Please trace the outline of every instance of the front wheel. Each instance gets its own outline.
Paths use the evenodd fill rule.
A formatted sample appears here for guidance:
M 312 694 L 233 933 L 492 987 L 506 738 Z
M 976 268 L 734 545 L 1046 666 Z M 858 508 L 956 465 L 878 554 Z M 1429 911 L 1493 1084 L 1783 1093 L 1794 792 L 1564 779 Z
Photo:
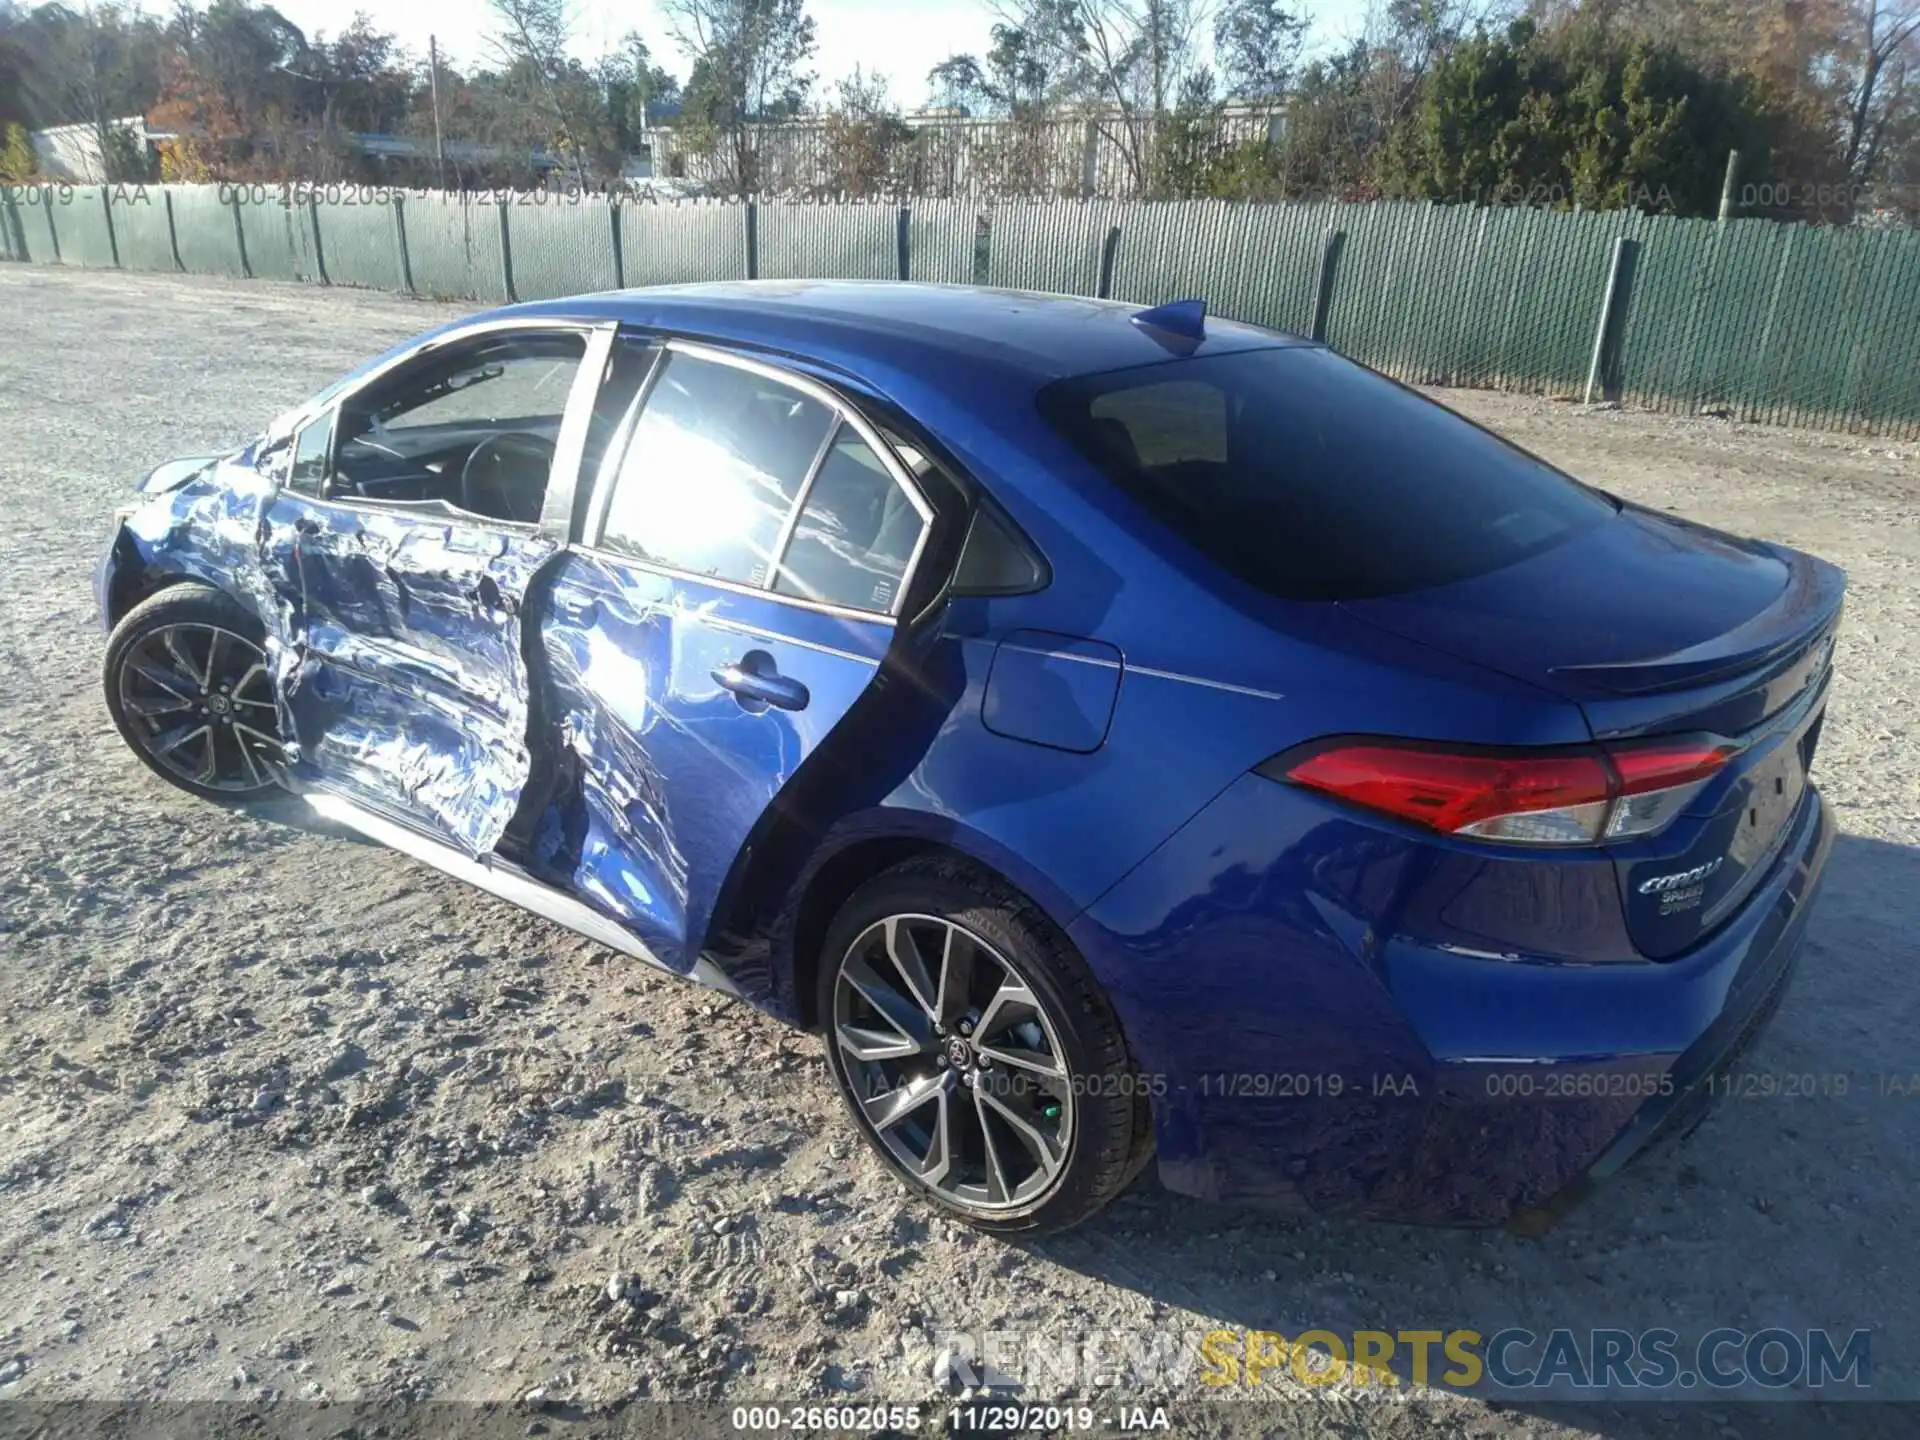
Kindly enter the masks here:
M 1060 1230 L 1089 1217 L 1122 1190 L 1149 1157 L 1147 1103 L 1114 1014 L 1071 946 L 1029 900 L 987 875 L 948 860 L 918 860 L 886 872 L 858 890 L 838 914 L 826 938 L 818 996 L 831 1071 L 859 1129 L 886 1163 L 919 1193 L 978 1228 L 1004 1233 Z
M 129 611 L 109 637 L 103 677 L 108 708 L 121 735 L 144 763 L 169 782 L 202 798 L 244 802 L 277 791 L 280 748 L 273 688 L 258 623 L 231 599 L 204 585 L 184 583 L 166 588 Z

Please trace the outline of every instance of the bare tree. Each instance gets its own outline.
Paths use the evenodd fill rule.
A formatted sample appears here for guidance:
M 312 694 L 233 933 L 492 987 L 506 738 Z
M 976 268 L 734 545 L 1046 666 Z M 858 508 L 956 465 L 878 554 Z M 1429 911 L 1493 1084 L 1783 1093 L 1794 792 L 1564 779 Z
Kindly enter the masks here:
M 1843 52 L 1843 71 L 1847 76 L 1844 161 L 1849 177 L 1860 186 L 1877 180 L 1888 139 L 1907 128 L 1914 120 L 1916 90 L 1911 81 L 1920 64 L 1920 0 L 1857 0 L 1852 9 Z
M 526 99 L 556 137 L 571 166 L 576 184 L 585 189 L 585 138 L 579 104 L 574 103 L 566 55 L 573 19 L 569 0 L 488 0 L 489 7 L 502 25 L 502 32 L 491 40 L 493 52 L 510 77 L 526 86 Z
M 1426 76 L 1464 36 L 1479 30 L 1495 30 L 1523 9 L 1522 0 L 1374 0 L 1365 22 L 1365 40 L 1373 56 L 1374 108 L 1385 128 L 1395 130 L 1413 109 Z
M 28 57 L 21 33 L 23 14 L 13 0 L 0 0 L 0 127 L 18 126 L 23 136 L 31 113 L 27 87 Z
M 942 103 L 1015 118 L 1037 115 L 1051 104 L 1073 100 L 1086 79 L 1077 13 L 1077 0 L 1025 0 L 991 27 L 992 45 L 982 58 L 967 54 L 953 55 L 928 71 L 928 86 Z
M 1288 89 L 1312 18 L 1290 0 L 1225 0 L 1215 16 L 1213 33 L 1215 64 L 1230 93 L 1245 98 L 1269 98 L 1283 95 Z
M 39 28 L 26 54 L 50 118 L 88 125 L 108 182 L 143 178 L 144 156 L 121 122 L 132 112 L 143 112 L 153 98 L 156 37 L 151 26 L 134 11 L 116 4 L 51 5 L 31 16 Z
M 723 173 L 715 178 L 737 193 L 750 193 L 759 186 L 758 153 L 748 126 L 791 117 L 802 110 L 816 78 L 807 66 L 816 48 L 816 30 L 802 0 L 660 0 L 673 38 L 692 66 L 682 96 L 681 130 Z
M 1181 99 L 1193 99 L 1203 71 L 1199 41 L 1211 12 L 1211 0 L 1001 0 L 1001 26 L 995 29 L 1021 37 L 1026 58 L 1051 85 L 1050 100 L 1078 107 L 1122 155 L 1133 190 L 1148 194 L 1154 186 L 1156 146 L 1162 120 Z M 1211 91 L 1210 72 L 1203 83 Z

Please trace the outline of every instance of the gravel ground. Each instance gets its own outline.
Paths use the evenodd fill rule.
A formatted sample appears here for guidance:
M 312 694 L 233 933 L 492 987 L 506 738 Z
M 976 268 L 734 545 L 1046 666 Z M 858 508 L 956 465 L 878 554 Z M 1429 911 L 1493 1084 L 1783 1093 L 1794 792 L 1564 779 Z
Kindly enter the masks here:
M 1529 396 L 1450 391 L 1441 398 L 1589 480 L 1693 518 L 1820 552 L 1851 572 L 1850 608 L 1818 773 L 1842 826 L 1799 983 L 1750 1065 L 1760 1075 L 1846 1076 L 1845 1096 L 1730 1100 L 1685 1144 L 1636 1168 L 1546 1239 L 1272 1219 L 1179 1201 L 1144 1184 L 1080 1233 L 1011 1245 L 953 1227 L 911 1204 L 841 1122 L 817 1042 L 701 990 L 668 981 L 417 865 L 289 814 L 231 814 L 164 787 L 122 747 L 102 707 L 87 575 L 116 505 L 147 466 L 231 442 L 363 357 L 451 312 L 385 295 L 2 266 L 0 276 L 0 1202 L 0 1397 L 141 1399 L 423 1397 L 521 1402 L 531 1389 L 590 1411 L 634 1397 L 932 1397 L 931 1348 L 942 1330 L 1036 1329 L 1061 1338 L 1142 1328 L 1629 1327 L 1870 1327 L 1877 1392 L 1920 1398 L 1920 1294 L 1912 1282 L 1911 1197 L 1919 1180 L 1920 765 L 1910 732 L 1920 654 L 1920 446 L 1574 407 Z M 1544 1414 L 1471 1402 L 1426 1409 L 1319 1400 L 1286 1413 L 1289 1434 L 1670 1434 L 1703 1406 Z M 1743 1433 L 1785 1433 L 1764 1416 Z

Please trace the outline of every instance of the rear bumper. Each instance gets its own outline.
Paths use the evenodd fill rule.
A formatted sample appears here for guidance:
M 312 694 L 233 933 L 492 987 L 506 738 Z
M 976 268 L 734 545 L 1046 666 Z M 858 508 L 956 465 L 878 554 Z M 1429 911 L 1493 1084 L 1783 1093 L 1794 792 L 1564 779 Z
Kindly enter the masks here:
M 1543 1230 L 1650 1145 L 1689 1129 L 1714 1099 L 1715 1084 L 1760 1033 L 1785 993 L 1835 830 L 1824 800 L 1810 787 L 1789 841 L 1742 911 L 1695 951 L 1667 962 L 1540 963 L 1378 938 L 1391 923 L 1339 912 L 1317 886 L 1322 867 L 1298 859 L 1298 844 L 1230 898 L 1215 889 L 1172 913 L 1124 893 L 1137 882 L 1160 894 L 1181 866 L 1220 849 L 1201 821 L 1154 859 L 1171 873 L 1131 877 L 1073 926 L 1073 935 L 1108 987 L 1153 1093 L 1161 1178 L 1168 1188 L 1204 1199 L 1259 1204 L 1298 1214 L 1339 1214 L 1402 1222 Z
M 1726 1090 L 1719 1082 L 1731 1072 L 1774 1018 L 1798 968 L 1804 933 L 1836 830 L 1824 797 L 1815 793 L 1805 825 L 1813 831 L 1811 838 L 1794 837 L 1800 850 L 1743 958 L 1744 983 L 1718 1018 L 1669 1070 L 1670 1091 L 1643 1104 L 1591 1165 L 1542 1202 L 1517 1212 L 1510 1223 L 1519 1234 L 1540 1235 L 1636 1158 L 1692 1132 Z

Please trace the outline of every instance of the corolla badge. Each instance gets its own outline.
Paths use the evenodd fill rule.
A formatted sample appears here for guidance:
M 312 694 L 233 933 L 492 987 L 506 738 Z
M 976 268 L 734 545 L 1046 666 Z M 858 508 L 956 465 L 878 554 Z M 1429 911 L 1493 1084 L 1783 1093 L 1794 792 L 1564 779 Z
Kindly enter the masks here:
M 1683 889 L 1700 883 L 1716 872 L 1723 865 L 1725 856 L 1723 856 L 1691 869 L 1653 877 L 1641 882 L 1637 888 L 1639 893 L 1645 895 L 1661 894 Z

